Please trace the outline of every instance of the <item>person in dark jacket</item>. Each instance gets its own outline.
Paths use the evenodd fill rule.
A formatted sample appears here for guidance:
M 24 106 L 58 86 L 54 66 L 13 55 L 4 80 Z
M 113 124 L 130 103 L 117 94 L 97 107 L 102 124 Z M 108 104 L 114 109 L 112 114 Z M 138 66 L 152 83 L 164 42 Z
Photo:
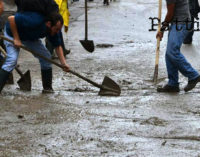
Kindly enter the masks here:
M 35 12 L 24 12 L 22 13 L 16 13 L 15 16 L 9 16 L 8 21 L 5 28 L 4 35 L 8 38 L 14 41 L 14 44 L 7 41 L 3 41 L 6 47 L 7 52 L 7 56 L 5 61 L 0 70 L 0 92 L 1 92 L 10 73 L 15 67 L 17 63 L 19 52 L 19 47 L 23 44 L 31 50 L 35 51 L 49 59 L 52 57 L 46 47 L 42 43 L 41 38 L 48 37 L 50 41 L 51 41 L 55 48 L 60 61 L 63 66 L 63 70 L 67 72 L 69 71 L 69 67 L 66 62 L 61 45 L 60 36 L 59 38 L 59 33 L 63 25 L 63 21 L 62 17 L 59 13 L 55 12 L 52 13 L 47 17 Z M 44 93 L 53 93 L 52 82 L 52 64 L 43 59 L 39 57 L 36 57 L 39 59 L 41 70 L 43 90 Z
M 17 10 L 16 8 L 15 1 L 13 0 L 1 0 L 1 7 L 0 14 L 1 12 L 0 21 L 0 33 L 2 36 L 3 32 L 4 26 L 7 21 L 8 17 L 15 14 L 16 10 Z M 10 72 L 9 79 L 7 81 L 8 84 L 12 84 L 14 83 L 13 78 L 12 72 L 11 74 Z M 0 51 L 0 67 L 1 67 L 4 61 L 4 57 L 1 53 Z M 6 52 L 5 47 L 5 46 L 2 39 L 0 39 L 0 45 Z
M 2 14 L 4 9 L 3 5 L 3 1 L 1 0 L 0 1 L 0 16 Z
M 17 11 L 20 12 L 24 12 L 28 11 L 41 13 L 42 15 L 46 16 L 50 15 L 48 14 L 54 12 L 59 12 L 59 7 L 55 0 L 41 0 L 15 0 L 15 2 L 17 6 Z M 55 47 L 52 45 L 48 38 L 46 38 L 46 46 L 49 51 L 51 54 L 53 59 L 55 55 L 54 52 Z M 61 30 L 59 34 L 61 41 L 61 45 L 63 49 L 64 55 L 65 56 L 70 53 L 70 50 L 67 50 L 65 47 L 63 37 L 62 31 Z
M 182 43 L 187 44 L 191 44 L 193 40 L 194 28 L 194 22 L 196 18 L 196 20 L 200 19 L 198 17 L 198 13 L 200 12 L 200 8 L 198 0 L 189 0 L 189 5 L 191 17 L 192 24 L 191 25 L 191 31 L 189 31 L 189 32 L 184 40 L 184 42 Z

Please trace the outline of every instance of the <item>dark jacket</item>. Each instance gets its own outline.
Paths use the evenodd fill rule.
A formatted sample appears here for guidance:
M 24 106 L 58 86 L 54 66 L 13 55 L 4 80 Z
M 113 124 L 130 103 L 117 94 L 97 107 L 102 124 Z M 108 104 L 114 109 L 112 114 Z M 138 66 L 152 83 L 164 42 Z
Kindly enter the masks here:
M 61 42 L 60 37 L 58 32 L 56 35 L 52 36 L 48 33 L 48 30 L 45 24 L 45 20 L 44 16 L 38 13 L 34 12 L 24 12 L 22 13 L 16 13 L 15 16 L 15 20 L 16 24 L 20 39 L 23 41 L 33 41 L 37 40 L 41 38 L 48 37 L 53 46 L 56 47 L 61 45 Z M 9 36 L 13 36 L 12 33 L 9 22 L 7 22 L 6 25 L 6 31 Z
M 49 14 L 49 13 L 54 12 L 59 12 L 59 10 L 58 6 L 54 0 L 15 0 L 15 4 L 16 2 L 18 12 L 22 12 L 26 11 L 37 12 L 42 14 L 46 16 L 50 15 Z
M 189 4 L 191 16 L 193 16 L 193 17 L 198 19 L 198 13 L 200 12 L 200 8 L 198 0 L 189 0 Z

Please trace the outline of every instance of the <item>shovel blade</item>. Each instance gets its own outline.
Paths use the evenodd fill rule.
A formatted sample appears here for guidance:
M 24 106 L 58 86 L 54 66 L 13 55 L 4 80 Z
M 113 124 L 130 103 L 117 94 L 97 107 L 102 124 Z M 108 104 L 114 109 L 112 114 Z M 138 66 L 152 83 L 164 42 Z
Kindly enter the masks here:
M 111 79 L 109 77 L 105 76 L 102 84 L 103 88 L 100 89 L 99 94 L 99 95 L 104 96 L 120 96 L 121 92 L 121 90 L 118 84 Z
M 17 82 L 21 90 L 27 91 L 31 91 L 31 81 L 30 70 L 28 70 Z
M 80 40 L 80 42 L 82 45 L 87 51 L 92 53 L 93 52 L 95 48 L 94 43 L 92 40 Z

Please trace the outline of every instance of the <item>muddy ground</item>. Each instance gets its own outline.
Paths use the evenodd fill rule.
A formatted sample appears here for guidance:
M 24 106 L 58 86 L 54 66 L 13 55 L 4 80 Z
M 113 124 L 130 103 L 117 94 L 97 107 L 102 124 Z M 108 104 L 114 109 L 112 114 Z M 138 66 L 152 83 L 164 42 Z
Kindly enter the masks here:
M 158 2 L 154 0 L 145 1 L 139 0 L 123 0 L 114 2 L 109 6 L 103 6 L 101 1 L 97 0 L 89 3 L 89 39 L 94 41 L 96 47 L 95 52 L 91 53 L 86 52 L 80 44 L 79 40 L 84 39 L 84 14 L 83 1 L 70 4 L 71 16 L 71 21 L 69 32 L 65 39 L 67 47 L 71 48 L 71 53 L 67 57 L 67 61 L 71 68 L 97 82 L 101 83 L 106 75 L 110 77 L 120 85 L 122 90 L 121 96 L 117 97 L 104 97 L 98 96 L 99 89 L 72 75 L 63 72 L 58 68 L 54 66 L 54 74 L 53 85 L 55 90 L 55 94 L 43 95 L 42 91 L 39 66 L 38 61 L 26 52 L 22 51 L 20 55 L 19 63 L 24 72 L 28 69 L 31 69 L 32 81 L 32 92 L 24 92 L 19 90 L 16 82 L 19 78 L 15 71 L 15 85 L 5 87 L 0 98 L 0 157 L 69 157 L 94 157 L 104 156 L 127 157 L 145 156 L 160 157 L 168 156 L 181 157 L 196 157 L 200 156 L 200 88 L 199 84 L 193 91 L 186 93 L 182 90 L 179 94 L 160 94 L 156 92 L 156 88 L 151 81 L 153 76 L 154 69 L 156 42 L 155 36 L 156 32 L 149 32 L 151 25 L 150 17 L 157 17 Z M 183 46 L 182 51 L 196 69 L 200 71 L 199 53 L 200 45 L 199 32 L 196 32 L 192 46 Z M 167 82 L 164 58 L 167 36 L 166 34 L 161 44 L 161 52 L 159 68 L 160 85 Z M 180 74 L 180 80 L 181 90 L 187 84 L 187 80 Z M 163 9 L 163 18 L 167 10 Z M 165 7 L 165 0 L 163 4 Z

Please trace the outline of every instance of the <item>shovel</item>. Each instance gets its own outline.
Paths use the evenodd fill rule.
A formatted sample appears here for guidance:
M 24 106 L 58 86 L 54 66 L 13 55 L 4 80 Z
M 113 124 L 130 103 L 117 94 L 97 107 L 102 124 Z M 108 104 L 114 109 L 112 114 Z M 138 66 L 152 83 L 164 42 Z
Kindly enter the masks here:
M 160 46 L 160 38 L 157 38 L 157 44 L 156 53 L 155 68 L 154 72 L 153 81 L 156 85 L 157 82 L 158 76 L 158 68 L 159 60 Z M 158 31 L 160 31 L 161 27 L 161 19 L 162 5 L 162 0 L 159 0 L 159 4 L 158 15 L 159 24 L 158 22 Z
M 92 40 L 88 40 L 88 23 L 87 8 L 87 0 L 85 0 L 85 40 L 80 40 L 80 42 L 82 45 L 87 51 L 92 53 L 94 50 L 95 49 L 94 44 Z
M 24 75 L 18 67 L 17 65 L 15 68 L 15 69 L 21 77 L 17 82 L 21 90 L 27 91 L 31 91 L 31 81 L 30 70 L 28 70 Z M 0 46 L 0 50 L 3 54 L 6 58 L 6 53 L 4 49 Z
M 15 69 L 21 77 L 17 82 L 21 90 L 27 91 L 31 91 L 31 81 L 30 70 L 26 71 L 24 74 L 19 70 L 20 69 L 16 67 Z
M 80 78 L 84 80 L 98 88 L 100 88 L 100 90 L 98 94 L 102 96 L 120 96 L 121 92 L 121 90 L 118 84 L 113 81 L 113 80 L 106 76 L 105 77 L 103 81 L 102 85 L 99 84 L 81 75 L 74 71 L 70 70 L 69 72 L 74 75 L 75 75 Z M 47 58 L 40 54 L 34 51 L 33 51 L 22 45 L 21 48 L 22 48 L 27 51 L 33 54 L 34 55 L 44 59 L 45 60 L 63 69 L 63 66 L 52 60 Z M 13 43 L 13 41 L 3 36 L 0 36 L 3 40 L 6 40 Z

